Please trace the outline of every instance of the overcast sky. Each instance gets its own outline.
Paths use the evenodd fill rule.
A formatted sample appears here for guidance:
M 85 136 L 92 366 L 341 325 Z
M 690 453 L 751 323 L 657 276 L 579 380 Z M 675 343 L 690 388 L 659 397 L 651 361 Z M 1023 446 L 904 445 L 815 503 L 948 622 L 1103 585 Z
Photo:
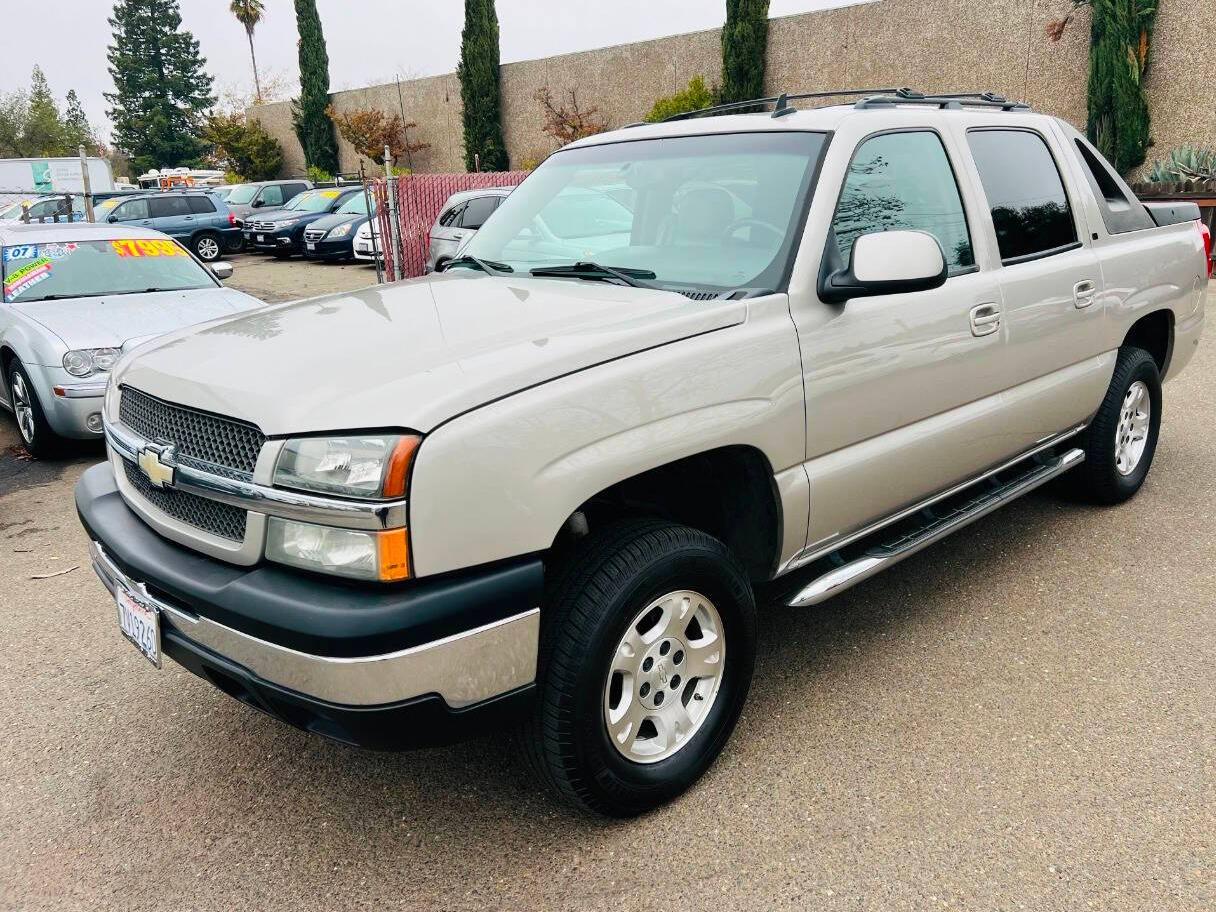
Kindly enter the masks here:
M 458 58 L 464 5 L 458 0 L 318 0 L 330 59 L 331 84 L 335 91 L 404 76 L 431 75 L 454 71 Z M 524 60 L 720 26 L 724 18 L 725 0 L 497 0 L 503 63 Z M 107 72 L 106 49 L 112 35 L 107 20 L 113 5 L 109 0 L 57 0 L 46 5 L 53 15 L 34 14 L 34 4 L 8 9 L 5 49 L 0 56 L 0 93 L 28 86 L 31 69 L 40 64 L 59 100 L 74 87 L 96 129 L 108 137 L 103 92 L 113 89 Z M 181 0 L 183 27 L 195 34 L 219 94 L 251 92 L 252 78 L 244 30 L 228 12 L 229 0 Z M 254 37 L 260 72 L 283 84 L 295 82 L 297 70 L 295 19 L 292 0 L 266 0 L 266 14 Z M 844 5 L 851 0 L 771 0 L 770 15 L 781 16 L 818 8 Z M 39 23 L 23 28 L 19 20 L 29 14 Z

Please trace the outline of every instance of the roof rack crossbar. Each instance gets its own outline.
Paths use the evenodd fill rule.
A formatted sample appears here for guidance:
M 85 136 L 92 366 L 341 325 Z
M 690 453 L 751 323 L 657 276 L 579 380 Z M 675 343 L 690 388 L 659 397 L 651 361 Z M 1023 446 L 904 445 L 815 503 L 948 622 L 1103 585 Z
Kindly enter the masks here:
M 1023 102 L 1011 101 L 998 94 L 989 92 L 925 94 L 908 90 L 902 90 L 889 94 L 879 94 L 862 99 L 855 104 L 855 109 L 862 110 L 893 107 L 902 104 L 922 104 L 931 105 L 946 110 L 961 110 L 964 106 L 971 107 L 996 108 L 1006 111 L 1031 111 L 1031 107 Z
M 784 93 L 780 95 L 718 105 L 692 111 L 675 114 L 663 119 L 663 123 L 721 114 L 768 105 L 774 105 L 772 116 L 779 117 L 794 110 L 789 103 L 793 101 L 847 96 L 851 97 L 892 94 L 912 90 L 892 88 L 870 88 L 868 89 L 848 89 L 803 93 Z

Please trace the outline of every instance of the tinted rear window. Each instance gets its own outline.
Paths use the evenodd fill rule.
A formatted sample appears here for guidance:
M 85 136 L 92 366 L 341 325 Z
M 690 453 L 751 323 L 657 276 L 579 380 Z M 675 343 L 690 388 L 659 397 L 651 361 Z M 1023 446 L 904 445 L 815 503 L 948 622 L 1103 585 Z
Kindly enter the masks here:
M 1061 177 L 1047 144 L 1035 133 L 1023 130 L 984 129 L 970 132 L 968 138 L 991 211 L 1002 259 L 1007 264 L 1063 250 L 1078 242 L 1074 219 Z
M 165 196 L 151 198 L 148 203 L 151 218 L 186 216 L 192 212 L 186 197 L 175 197 Z
M 187 201 L 191 212 L 197 214 L 215 213 L 216 209 L 214 204 L 208 197 L 202 196 L 187 197 Z

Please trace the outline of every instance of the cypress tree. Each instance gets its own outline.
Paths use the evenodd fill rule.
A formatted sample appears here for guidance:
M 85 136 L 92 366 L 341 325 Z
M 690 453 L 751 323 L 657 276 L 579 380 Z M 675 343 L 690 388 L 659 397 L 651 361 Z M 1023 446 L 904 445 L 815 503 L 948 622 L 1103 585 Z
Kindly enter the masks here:
M 472 172 L 478 160 L 482 171 L 499 171 L 508 169 L 508 158 L 501 123 L 501 108 L 499 30 L 494 0 L 465 0 L 465 22 L 462 34 L 461 58 L 457 71 L 461 89 L 464 148 L 466 169 Z
M 727 13 L 721 36 L 723 71 L 721 103 L 732 103 L 763 97 L 769 1 L 765 0 L 726 0 Z
M 190 32 L 182 30 L 178 0 L 117 0 L 110 21 L 114 39 L 108 49 L 109 71 L 115 85 L 115 92 L 104 95 L 113 107 L 107 112 L 113 126 L 113 137 L 116 147 L 130 155 L 136 171 L 195 163 L 204 149 L 198 137 L 201 113 L 214 105 L 211 76 L 207 74 L 197 41 Z
M 63 121 L 65 130 L 65 143 L 68 150 L 67 154 L 74 154 L 80 144 L 85 146 L 87 154 L 92 155 L 97 154 L 99 146 L 92 128 L 74 89 L 68 91 L 65 101 L 66 105 Z
M 315 0 L 294 0 L 299 39 L 298 52 L 301 93 L 294 106 L 294 127 L 308 165 L 336 175 L 339 169 L 339 156 L 332 122 L 325 112 L 330 103 L 328 57 L 322 27 Z
M 56 156 L 66 154 L 64 150 L 66 138 L 63 120 L 41 67 L 35 66 L 32 73 L 28 107 L 24 130 L 24 142 L 29 156 Z
M 1157 11 L 1156 0 L 1090 0 L 1093 9 L 1088 90 L 1088 134 L 1091 141 L 1120 172 L 1126 173 L 1144 164 L 1151 141 L 1149 109 L 1143 88 L 1143 79 L 1148 65 L 1152 31 Z

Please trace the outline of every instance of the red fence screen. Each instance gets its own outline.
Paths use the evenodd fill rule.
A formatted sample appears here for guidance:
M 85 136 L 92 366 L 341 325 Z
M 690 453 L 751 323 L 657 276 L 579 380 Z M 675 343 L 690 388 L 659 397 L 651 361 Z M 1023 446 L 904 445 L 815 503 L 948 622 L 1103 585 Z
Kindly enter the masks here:
M 396 197 L 398 230 L 401 243 L 400 262 L 391 242 L 392 234 L 389 229 L 388 180 L 378 179 L 371 187 L 377 210 L 381 245 L 384 249 L 386 274 L 390 277 L 406 278 L 420 276 L 425 272 L 430 229 L 449 197 L 455 192 L 496 187 L 514 187 L 528 175 L 526 171 L 407 175 L 391 180 Z

